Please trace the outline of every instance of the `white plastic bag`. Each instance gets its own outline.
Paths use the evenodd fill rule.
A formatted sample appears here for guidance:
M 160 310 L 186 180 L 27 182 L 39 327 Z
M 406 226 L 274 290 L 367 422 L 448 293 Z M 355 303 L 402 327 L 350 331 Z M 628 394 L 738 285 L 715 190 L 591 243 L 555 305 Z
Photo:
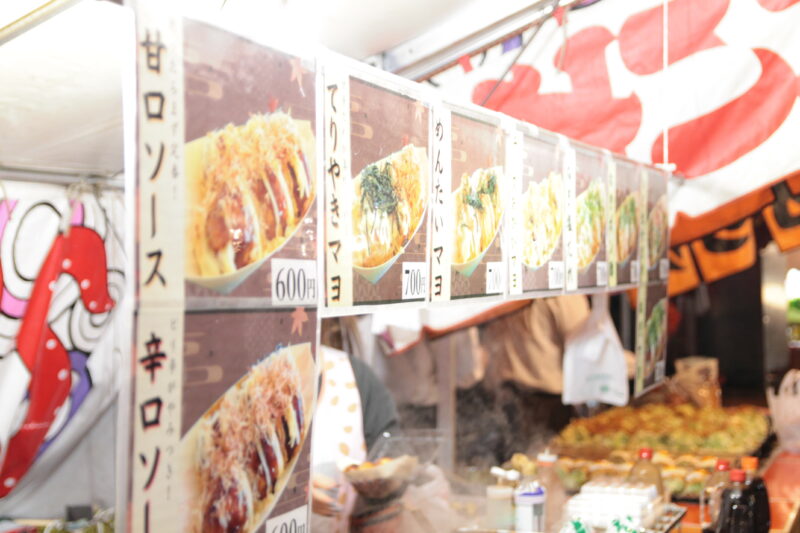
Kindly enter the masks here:
M 563 404 L 581 404 L 599 402 L 620 406 L 627 404 L 629 399 L 626 361 L 623 347 L 608 311 L 608 295 L 598 295 L 594 297 L 592 312 L 585 323 L 566 339 L 563 363 L 563 372 L 564 380 L 562 398 Z
M 422 533 L 448 531 L 452 531 L 455 526 L 454 513 L 450 504 L 451 500 L 450 486 L 442 470 L 434 465 L 426 465 L 423 472 L 429 479 L 426 483 L 419 485 L 410 484 L 403 497 L 403 504 L 405 511 L 399 533 Z
M 768 388 L 767 393 L 768 403 L 775 431 L 778 436 L 780 444 L 783 449 L 792 453 L 800 453 L 800 370 L 792 369 L 787 372 L 783 379 L 777 392 L 773 392 L 772 388 Z

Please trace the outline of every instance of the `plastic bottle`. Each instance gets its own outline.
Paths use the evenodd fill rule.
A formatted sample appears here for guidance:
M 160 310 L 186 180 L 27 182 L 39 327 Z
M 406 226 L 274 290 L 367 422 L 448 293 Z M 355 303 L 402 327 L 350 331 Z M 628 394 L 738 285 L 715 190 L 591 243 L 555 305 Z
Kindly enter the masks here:
M 707 480 L 700 495 L 700 522 L 704 533 L 713 532 L 715 529 L 720 510 L 721 499 L 723 491 L 729 482 L 730 476 L 730 461 L 722 459 L 718 459 L 716 464 L 715 471 Z
M 546 526 L 545 521 L 545 510 L 546 494 L 544 488 L 536 482 L 530 484 L 522 485 L 517 489 L 514 496 L 515 528 L 516 532 L 525 532 L 525 533 L 545 531 Z
M 493 467 L 490 472 L 497 478 L 496 484 L 487 486 L 486 490 L 487 506 L 486 527 L 490 529 L 514 529 L 514 511 L 513 507 L 514 489 L 514 481 L 508 479 L 509 472 L 497 467 Z M 517 480 L 520 474 L 516 473 Z
M 757 475 L 759 464 L 758 458 L 751 456 L 746 456 L 741 459 L 742 468 L 746 474 L 746 479 L 745 484 L 752 492 L 754 500 L 754 519 L 756 527 L 756 533 L 768 533 L 771 525 L 771 521 L 768 492 L 763 479 Z
M 653 452 L 651 448 L 642 448 L 639 452 L 639 458 L 632 468 L 627 478 L 628 482 L 635 483 L 641 483 L 653 485 L 657 488 L 659 495 L 664 496 L 663 485 L 660 470 L 657 465 L 652 462 Z
M 723 490 L 720 513 L 716 528 L 716 533 L 752 533 L 756 531 L 753 513 L 754 502 L 752 491 L 745 485 L 746 475 L 744 471 L 739 469 L 730 470 L 730 484 Z
M 555 467 L 557 456 L 546 451 L 537 455 L 537 482 L 544 489 L 545 495 L 545 505 L 544 509 L 545 513 L 545 527 L 544 531 L 548 533 L 557 531 L 567 500 L 567 495 L 563 485 Z

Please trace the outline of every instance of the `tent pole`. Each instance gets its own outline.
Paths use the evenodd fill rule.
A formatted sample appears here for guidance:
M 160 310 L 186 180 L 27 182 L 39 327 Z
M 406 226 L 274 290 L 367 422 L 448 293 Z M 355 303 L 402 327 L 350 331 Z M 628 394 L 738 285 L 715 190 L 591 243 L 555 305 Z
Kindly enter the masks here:
M 413 58 L 390 69 L 393 73 L 416 81 L 425 81 L 454 65 L 465 55 L 475 55 L 522 33 L 528 29 L 544 22 L 554 14 L 555 8 L 569 9 L 585 0 L 557 0 L 554 4 L 553 0 L 540 0 L 522 10 L 490 25 L 483 29 L 456 41 L 451 45 L 424 56 Z M 383 53 L 387 63 L 392 64 L 391 59 L 397 56 L 397 51 L 405 45 L 400 45 Z
M 102 175 L 89 172 L 83 172 L 71 170 L 63 170 L 55 171 L 25 168 L 8 167 L 0 165 L 0 180 L 12 182 L 21 182 L 68 186 L 74 184 L 85 183 L 105 189 L 116 190 L 124 190 L 124 184 L 121 173 Z

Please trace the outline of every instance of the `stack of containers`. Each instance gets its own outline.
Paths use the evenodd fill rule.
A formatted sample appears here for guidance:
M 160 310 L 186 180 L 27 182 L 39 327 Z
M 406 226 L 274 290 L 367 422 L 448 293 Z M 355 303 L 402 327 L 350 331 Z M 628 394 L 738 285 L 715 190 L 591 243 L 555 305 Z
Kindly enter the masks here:
M 650 527 L 661 513 L 662 507 L 662 500 L 656 487 L 648 484 L 611 481 L 592 481 L 583 485 L 579 494 L 571 498 L 568 502 L 566 512 L 569 519 L 583 519 L 590 527 L 605 528 L 611 527 L 613 521 L 624 518 L 629 520 L 634 527 L 641 528 Z

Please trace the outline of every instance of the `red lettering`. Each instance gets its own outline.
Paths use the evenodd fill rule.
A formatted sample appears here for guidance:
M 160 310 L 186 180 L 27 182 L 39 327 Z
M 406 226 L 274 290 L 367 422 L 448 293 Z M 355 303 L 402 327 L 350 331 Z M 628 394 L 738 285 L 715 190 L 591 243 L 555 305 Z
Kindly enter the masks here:
M 570 75 L 573 87 L 572 93 L 539 94 L 541 74 L 530 65 L 515 65 L 512 69 L 513 76 L 510 81 L 501 83 L 485 106 L 545 128 L 618 153 L 624 153 L 626 146 L 633 140 L 641 124 L 642 108 L 640 100 L 635 94 L 623 99 L 616 99 L 612 97 L 605 57 L 605 47 L 615 39 L 607 29 L 600 27 L 591 27 L 581 31 L 569 38 L 562 68 Z M 481 103 L 497 80 L 487 80 L 476 85 L 472 97 L 474 102 Z M 560 56 L 560 50 L 552 60 L 557 63 Z
M 800 0 L 758 0 L 760 5 L 765 9 L 775 12 L 784 10 L 800 2 Z
M 712 112 L 686 123 L 669 129 L 670 159 L 686 177 L 701 176 L 731 163 L 760 145 L 778 129 L 790 112 L 797 96 L 797 88 L 795 75 L 791 68 L 780 56 L 769 50 L 755 49 L 755 53 L 761 63 L 762 73 L 755 85 L 743 95 Z M 663 161 L 662 138 L 661 134 L 652 146 L 652 161 L 657 162 Z
M 727 11 L 730 0 L 672 0 L 669 4 L 669 64 L 672 64 L 697 52 L 724 44 L 713 32 Z M 626 67 L 635 74 L 644 75 L 653 74 L 663 68 L 663 10 L 661 5 L 628 17 L 619 34 L 620 52 Z

